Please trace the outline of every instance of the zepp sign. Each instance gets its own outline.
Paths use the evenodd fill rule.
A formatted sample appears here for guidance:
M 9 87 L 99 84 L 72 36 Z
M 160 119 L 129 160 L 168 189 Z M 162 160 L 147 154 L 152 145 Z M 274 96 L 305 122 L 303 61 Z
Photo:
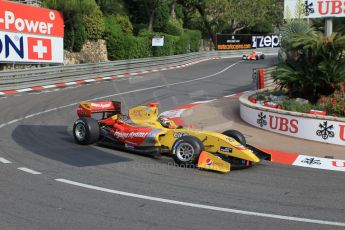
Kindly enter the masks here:
M 36 7 L 5 1 L 0 1 L 0 62 L 13 62 L 58 63 L 63 63 L 63 47 L 64 25 L 63 17 L 60 12 L 48 9 Z
M 267 48 L 271 47 L 272 48 L 280 47 L 280 39 L 279 35 L 268 35 L 264 36 L 256 35 L 254 36 L 252 36 L 252 48 Z

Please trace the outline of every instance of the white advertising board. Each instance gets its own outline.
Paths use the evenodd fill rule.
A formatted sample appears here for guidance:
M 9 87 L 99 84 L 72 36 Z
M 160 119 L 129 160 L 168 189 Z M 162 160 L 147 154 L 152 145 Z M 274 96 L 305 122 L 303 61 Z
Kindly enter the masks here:
M 164 46 L 164 37 L 153 37 L 152 40 L 152 46 Z
M 36 35 L 16 33 L 0 31 L 0 61 L 11 62 L 38 63 L 38 62 L 49 63 L 59 63 L 63 62 L 63 37 L 48 37 Z
M 345 0 L 284 0 L 284 19 L 292 19 L 301 17 L 304 18 L 320 18 L 341 17 L 345 17 Z
M 0 1 L 0 62 L 38 63 L 63 63 L 63 48 L 64 26 L 64 22 L 62 14 L 58 11 L 7 1 Z
M 286 115 L 278 113 L 274 113 L 270 112 L 262 111 L 258 109 L 254 109 L 241 104 L 240 109 L 241 118 L 246 122 L 256 127 L 270 131 L 290 136 L 321 142 L 334 144 L 341 145 L 345 145 L 345 122 L 332 121 L 301 117 Z

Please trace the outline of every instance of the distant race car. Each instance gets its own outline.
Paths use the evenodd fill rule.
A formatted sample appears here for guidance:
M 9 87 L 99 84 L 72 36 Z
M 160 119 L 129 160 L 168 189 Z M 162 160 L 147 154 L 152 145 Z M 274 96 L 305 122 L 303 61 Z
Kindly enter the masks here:
M 255 60 L 264 59 L 265 57 L 265 56 L 262 52 L 258 52 L 254 51 L 253 52 L 247 55 L 243 55 L 242 58 L 244 60 Z
M 74 122 L 73 133 L 76 142 L 80 144 L 87 145 L 99 142 L 109 142 L 117 148 L 137 153 L 155 155 L 165 154 L 171 156 L 178 165 L 186 167 L 193 166 L 200 168 L 222 172 L 228 172 L 232 169 L 239 169 L 249 167 L 263 159 L 270 160 L 272 156 L 247 144 L 245 138 L 239 131 L 233 130 L 226 131 L 221 134 L 215 132 L 198 130 L 177 126 L 174 121 L 165 116 L 158 116 L 158 112 L 157 103 L 151 103 L 146 106 L 140 106 L 129 109 L 128 115 L 121 114 L 121 103 L 114 101 L 104 101 L 102 102 L 81 102 L 77 110 L 79 118 Z M 101 118 L 96 120 L 90 116 L 98 116 Z

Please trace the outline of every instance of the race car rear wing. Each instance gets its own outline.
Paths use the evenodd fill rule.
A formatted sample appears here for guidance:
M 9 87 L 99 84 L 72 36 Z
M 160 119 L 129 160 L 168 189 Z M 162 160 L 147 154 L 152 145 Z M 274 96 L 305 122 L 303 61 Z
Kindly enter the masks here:
M 91 117 L 91 114 L 98 113 L 103 113 L 103 118 L 106 113 L 113 115 L 117 114 L 121 114 L 121 102 L 115 101 L 104 101 L 102 102 L 80 102 L 80 103 L 77 109 L 77 113 L 79 117 Z

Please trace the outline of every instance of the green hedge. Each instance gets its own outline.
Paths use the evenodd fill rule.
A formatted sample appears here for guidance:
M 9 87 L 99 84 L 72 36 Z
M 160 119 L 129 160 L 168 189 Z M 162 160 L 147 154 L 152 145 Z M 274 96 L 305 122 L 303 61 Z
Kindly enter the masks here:
M 184 32 L 188 37 L 190 41 L 190 51 L 193 52 L 198 52 L 200 47 L 201 33 L 199 30 L 185 30 Z
M 136 58 L 141 58 L 153 56 L 168 56 L 178 54 L 182 54 L 190 52 L 195 52 L 199 51 L 199 42 L 201 38 L 201 34 L 200 31 L 190 30 L 185 30 L 180 36 L 176 36 L 163 33 L 157 33 L 149 32 L 146 30 L 141 30 L 137 37 L 128 32 L 123 30 L 123 23 L 122 26 L 115 16 L 109 16 L 105 18 L 106 29 L 105 32 L 105 38 L 107 42 L 108 56 L 109 60 L 131 59 Z M 152 47 L 151 44 L 152 37 L 157 36 L 164 36 L 164 47 Z

